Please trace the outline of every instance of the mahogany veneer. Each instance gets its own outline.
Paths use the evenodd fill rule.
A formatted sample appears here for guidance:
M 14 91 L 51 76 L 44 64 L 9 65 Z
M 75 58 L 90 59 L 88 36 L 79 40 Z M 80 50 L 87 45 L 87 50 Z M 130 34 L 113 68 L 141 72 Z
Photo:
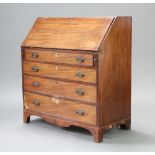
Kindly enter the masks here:
M 28 124 L 31 115 L 39 116 L 49 123 L 57 125 L 62 127 L 77 126 L 84 128 L 90 131 L 96 142 L 101 142 L 105 131 L 112 128 L 118 127 L 122 129 L 130 129 L 131 121 L 131 47 L 132 17 L 102 17 L 100 18 L 38 18 L 21 46 L 22 56 L 23 89 L 24 107 L 24 122 Z

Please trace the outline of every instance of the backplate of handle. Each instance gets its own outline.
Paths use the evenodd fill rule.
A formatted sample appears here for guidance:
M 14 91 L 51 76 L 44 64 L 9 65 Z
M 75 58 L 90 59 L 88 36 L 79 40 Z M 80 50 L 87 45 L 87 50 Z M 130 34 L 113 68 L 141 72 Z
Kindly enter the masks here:
M 34 72 L 38 72 L 39 71 L 39 67 L 37 66 L 32 66 L 32 71 Z
M 76 114 L 78 114 L 80 116 L 84 116 L 85 114 L 86 113 L 82 110 L 76 110 Z
M 39 87 L 40 85 L 40 83 L 36 81 L 34 82 L 32 82 L 32 86 Z
M 85 93 L 83 89 L 76 89 L 76 93 L 80 96 L 84 95 L 84 93 Z
M 38 53 L 34 52 L 32 52 L 32 58 L 38 58 L 39 57 Z
M 77 71 L 75 75 L 80 78 L 83 78 L 85 75 L 83 72 L 79 71 Z
M 82 63 L 83 63 L 85 59 L 81 56 L 77 56 L 76 59 L 77 62 Z
M 39 106 L 40 105 L 40 101 L 37 99 L 35 100 L 34 100 L 31 102 L 35 105 Z

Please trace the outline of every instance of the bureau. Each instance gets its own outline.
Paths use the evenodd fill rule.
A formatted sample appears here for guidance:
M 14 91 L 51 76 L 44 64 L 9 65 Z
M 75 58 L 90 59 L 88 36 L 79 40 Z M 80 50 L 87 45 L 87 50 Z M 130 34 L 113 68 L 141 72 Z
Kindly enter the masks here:
M 132 22 L 131 17 L 102 17 L 100 18 L 37 18 L 32 28 L 23 42 L 21 46 L 22 60 L 23 94 L 23 119 L 25 123 L 30 122 L 30 116 L 34 115 L 42 118 L 49 123 L 63 127 L 78 126 L 86 129 L 93 135 L 95 142 L 101 142 L 105 131 L 112 128 L 130 129 L 131 121 L 131 44 Z

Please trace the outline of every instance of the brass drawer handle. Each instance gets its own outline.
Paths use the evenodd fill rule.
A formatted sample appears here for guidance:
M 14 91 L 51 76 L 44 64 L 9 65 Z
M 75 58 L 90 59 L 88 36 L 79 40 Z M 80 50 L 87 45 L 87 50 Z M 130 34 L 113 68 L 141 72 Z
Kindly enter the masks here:
M 82 78 L 86 75 L 85 74 L 79 71 L 78 72 L 77 71 L 75 75 L 80 78 Z
M 78 89 L 77 88 L 76 93 L 80 96 L 84 95 L 84 93 L 85 93 L 83 89 Z
M 37 66 L 32 66 L 32 71 L 34 72 L 38 72 L 39 71 L 39 67 Z
M 77 56 L 76 59 L 77 62 L 82 63 L 83 63 L 85 59 L 83 57 L 79 56 Z
M 32 52 L 32 58 L 38 58 L 39 57 L 38 53 L 34 52 Z
M 39 87 L 40 85 L 40 83 L 35 81 L 36 82 L 32 82 L 32 86 Z
M 37 106 L 41 105 L 40 104 L 40 101 L 36 99 L 37 100 L 33 100 L 32 103 Z
M 76 110 L 76 114 L 78 114 L 80 116 L 84 116 L 85 114 L 86 113 L 82 110 Z

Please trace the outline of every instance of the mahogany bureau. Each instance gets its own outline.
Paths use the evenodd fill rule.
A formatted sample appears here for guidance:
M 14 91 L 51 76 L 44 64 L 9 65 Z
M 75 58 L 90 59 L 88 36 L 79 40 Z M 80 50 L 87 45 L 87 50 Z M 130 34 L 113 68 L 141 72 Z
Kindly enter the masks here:
M 38 18 L 21 46 L 22 58 L 23 91 L 24 108 L 24 122 L 28 124 L 31 115 L 39 116 L 49 123 L 63 127 L 78 126 L 87 129 L 93 135 L 95 142 L 101 142 L 105 131 L 111 128 L 119 127 L 121 129 L 130 129 L 131 119 L 131 45 L 132 17 L 102 17 L 100 18 Z

